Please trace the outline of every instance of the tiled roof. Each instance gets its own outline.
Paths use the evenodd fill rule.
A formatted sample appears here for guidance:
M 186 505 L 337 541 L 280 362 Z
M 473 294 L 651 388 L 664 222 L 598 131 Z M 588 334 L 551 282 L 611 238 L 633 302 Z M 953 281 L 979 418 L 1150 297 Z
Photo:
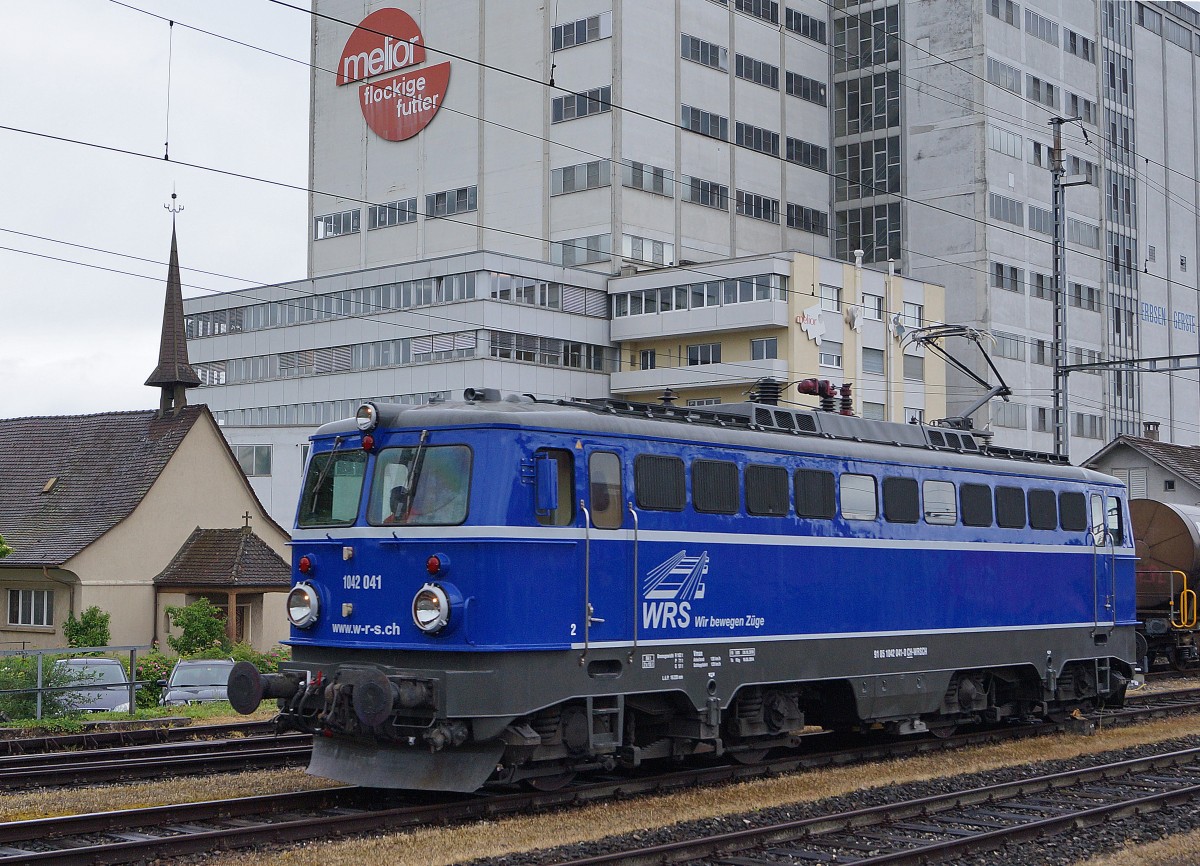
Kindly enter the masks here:
M 0 419 L 0 536 L 14 551 L 0 562 L 2 567 L 55 566 L 64 563 L 129 515 L 141 501 L 206 407 L 188 406 L 175 415 L 160 419 L 155 411 L 119 412 L 77 416 L 55 416 Z
M 1108 452 L 1113 446 L 1124 445 L 1141 453 L 1178 477 L 1200 488 L 1200 447 L 1179 445 L 1141 437 L 1119 435 L 1102 453 Z
M 170 387 L 176 385 L 195 387 L 200 385 L 200 379 L 189 363 L 186 340 L 176 234 L 173 226 L 166 294 L 158 364 L 145 383 L 149 386 Z
M 231 587 L 286 588 L 290 586 L 291 574 L 289 565 L 261 539 L 247 528 L 239 529 L 206 529 L 196 528 L 169 564 L 153 581 L 157 587 Z

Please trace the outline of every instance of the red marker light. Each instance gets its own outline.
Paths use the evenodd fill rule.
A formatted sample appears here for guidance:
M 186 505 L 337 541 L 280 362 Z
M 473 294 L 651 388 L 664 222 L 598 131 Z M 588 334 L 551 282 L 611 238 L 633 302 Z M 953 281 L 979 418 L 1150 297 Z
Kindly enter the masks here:
M 372 451 L 374 447 L 375 441 L 372 435 L 368 434 L 363 436 L 362 441 L 362 449 L 368 452 Z
M 302 556 L 299 560 L 297 565 L 300 572 L 304 574 L 308 574 L 312 571 L 313 565 L 311 559 L 307 556 Z
M 441 571 L 442 567 L 442 562 L 438 555 L 434 554 L 427 559 L 426 566 L 427 572 L 431 575 L 435 575 Z

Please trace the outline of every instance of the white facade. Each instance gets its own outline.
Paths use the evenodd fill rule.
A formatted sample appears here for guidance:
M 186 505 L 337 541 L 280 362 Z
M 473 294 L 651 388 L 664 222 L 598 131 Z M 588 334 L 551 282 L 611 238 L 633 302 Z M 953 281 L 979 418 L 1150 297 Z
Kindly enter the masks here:
M 1200 131 L 1195 94 L 1200 67 L 1200 14 L 1184 5 L 1087 0 L 834 0 L 677 0 L 673 3 L 579 0 L 558 3 L 319 0 L 314 4 L 309 281 L 260 292 L 321 293 L 469 272 L 514 274 L 538 284 L 567 284 L 603 293 L 608 276 L 788 251 L 853 260 L 858 249 L 869 268 L 945 286 L 945 320 L 983 328 L 997 337 L 992 357 L 1015 394 L 975 415 L 999 445 L 1045 451 L 1053 449 L 1049 118 L 1080 113 L 1084 122 L 1064 125 L 1068 172 L 1091 180 L 1067 190 L 1067 358 L 1071 364 L 1197 352 L 1197 183 Z M 193 360 L 204 364 L 429 336 L 464 352 L 474 331 L 473 354 L 325 372 L 300 365 L 278 379 L 259 377 L 202 390 L 234 444 L 271 442 L 295 452 L 317 417 L 271 407 L 387 396 L 414 400 L 479 385 L 549 396 L 595 396 L 646 376 L 609 354 L 599 368 L 579 369 L 568 342 L 611 350 L 606 311 L 574 312 L 495 298 L 486 279 L 471 299 L 452 294 L 432 301 L 454 310 L 368 313 L 361 318 L 286 325 L 190 342 Z M 1080 462 L 1113 436 L 1161 420 L 1163 439 L 1188 444 L 1200 441 L 1200 384 L 1194 371 L 1166 375 L 1076 372 L 1070 376 L 1070 455 Z M 433 113 L 427 89 L 419 133 L 389 139 L 367 122 L 363 95 L 429 79 L 447 62 L 450 77 Z M 372 35 L 355 25 L 401 9 L 419 32 L 426 56 L 397 71 L 371 53 Z M 291 469 L 260 493 L 278 518 L 289 521 L 298 477 Z M 977 384 L 953 374 L 945 385 L 948 414 L 957 414 L 983 393 Z M 189 300 L 188 313 L 245 304 L 242 298 Z M 492 331 L 515 334 L 509 356 L 491 346 Z M 464 262 L 503 253 L 510 264 Z M 965 344 L 959 355 L 988 377 Z M 560 342 L 516 346 L 517 336 Z M 546 363 L 558 347 L 568 366 Z

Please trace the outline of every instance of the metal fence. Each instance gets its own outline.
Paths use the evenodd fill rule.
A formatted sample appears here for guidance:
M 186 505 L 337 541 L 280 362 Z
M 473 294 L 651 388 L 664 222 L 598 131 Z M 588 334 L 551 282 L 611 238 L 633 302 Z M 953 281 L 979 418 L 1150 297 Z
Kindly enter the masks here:
M 45 686 L 45 657 L 50 656 L 65 656 L 74 657 L 98 653 L 111 654 L 128 652 L 129 656 L 128 712 L 132 715 L 136 710 L 136 690 L 140 684 L 136 680 L 137 653 L 148 652 L 153 648 L 148 646 L 73 647 L 65 648 L 0 650 L 0 659 L 8 657 L 36 657 L 36 686 L 32 688 L 0 690 L 0 695 L 11 694 L 27 694 L 36 692 L 36 719 L 41 719 L 43 712 L 43 695 L 47 693 L 68 692 L 95 687 L 85 682 L 62 686 Z

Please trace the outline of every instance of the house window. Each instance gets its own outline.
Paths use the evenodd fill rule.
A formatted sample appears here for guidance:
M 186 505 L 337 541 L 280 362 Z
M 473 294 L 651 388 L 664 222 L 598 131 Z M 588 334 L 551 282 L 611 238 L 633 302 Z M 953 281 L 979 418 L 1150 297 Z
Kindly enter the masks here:
M 729 210 L 729 188 L 716 182 L 694 177 L 686 177 L 683 182 L 683 199 L 698 204 L 716 209 Z
M 442 217 L 477 210 L 477 186 L 471 186 L 454 190 L 426 195 L 426 218 Z
M 841 303 L 842 291 L 841 287 L 822 284 L 820 286 L 821 309 L 833 312 L 841 312 Z
M 721 363 L 721 344 L 719 343 L 710 343 L 693 345 L 689 345 L 687 350 L 688 354 L 688 365 L 703 365 Z
M 885 408 L 884 404 L 864 401 L 862 404 L 862 416 L 864 419 L 881 421 L 885 420 Z
M 680 57 L 722 71 L 728 71 L 728 50 L 724 47 L 705 41 L 684 33 L 680 39 Z
M 862 306 L 864 318 L 877 321 L 881 321 L 883 317 L 884 307 L 884 300 L 883 296 L 864 293 Z
M 640 369 L 645 370 L 656 369 L 656 350 L 652 349 L 640 350 L 639 359 Z
M 904 379 L 914 381 L 924 381 L 924 358 L 921 356 L 909 355 L 903 355 L 903 375 Z
M 819 365 L 824 366 L 841 368 L 843 363 L 843 344 L 825 340 L 823 340 L 819 349 Z
M 751 339 L 751 352 L 752 360 L 778 359 L 777 338 Z
M 606 86 L 601 87 L 552 99 L 552 123 L 563 122 L 599 113 L 611 112 L 611 86 Z
M 234 450 L 240 466 L 247 477 L 271 475 L 271 464 L 272 448 L 268 445 L 235 445 Z
M 705 111 L 686 105 L 681 105 L 681 127 L 705 136 L 716 138 L 725 141 L 729 140 L 728 118 L 717 114 Z
M 557 51 L 605 38 L 612 37 L 612 14 L 610 10 L 597 15 L 560 25 L 552 28 L 552 50 Z
M 372 230 L 416 221 L 416 197 L 377 205 L 373 205 L 368 208 L 368 229 Z
M 880 349 L 868 348 L 863 348 L 862 353 L 862 364 L 863 372 L 880 374 L 884 373 L 885 358 L 884 351 Z
M 348 234 L 360 232 L 360 210 L 354 210 L 314 217 L 314 241 Z
M 8 624 L 15 626 L 54 626 L 53 605 L 54 590 L 22 589 L 9 589 L 8 594 Z

